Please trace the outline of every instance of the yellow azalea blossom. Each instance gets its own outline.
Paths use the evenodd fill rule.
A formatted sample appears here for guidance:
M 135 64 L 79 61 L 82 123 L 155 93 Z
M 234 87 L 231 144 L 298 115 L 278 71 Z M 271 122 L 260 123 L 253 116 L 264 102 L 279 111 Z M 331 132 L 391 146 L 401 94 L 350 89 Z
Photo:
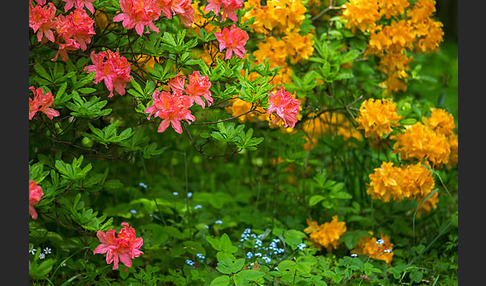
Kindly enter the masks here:
M 432 172 L 426 167 L 420 163 L 408 165 L 406 167 L 401 169 L 401 178 L 400 182 L 402 191 L 402 195 L 403 199 L 415 199 L 428 196 L 433 190 L 435 183 Z
M 358 29 L 363 32 L 368 31 L 373 31 L 376 27 L 376 23 L 381 17 L 379 10 L 378 1 L 360 0 L 350 0 L 349 3 L 344 4 L 344 9 L 341 18 L 347 21 L 345 27 L 351 29 L 354 34 L 357 28 Z
M 319 226 L 316 221 L 307 220 L 308 227 L 304 229 L 304 232 L 309 234 L 309 238 L 313 243 L 319 250 L 324 246 L 328 252 L 338 248 L 340 244 L 339 239 L 342 234 L 346 232 L 346 227 L 345 222 L 338 221 L 338 216 L 333 216 L 331 222 L 327 222 Z
M 384 202 L 389 202 L 393 198 L 397 198 L 398 194 L 402 193 L 401 187 L 399 183 L 401 179 L 401 169 L 397 167 L 393 166 L 393 162 L 383 162 L 380 168 L 375 168 L 373 173 L 369 175 L 371 181 L 368 186 L 366 193 L 371 195 L 374 199 L 378 199 Z
M 305 18 L 306 8 L 301 0 L 269 0 L 266 2 L 266 6 L 262 7 L 259 0 L 250 0 L 245 2 L 243 9 L 253 8 L 244 14 L 242 21 L 244 22 L 254 17 L 255 17 L 255 21 L 250 26 L 255 32 L 266 35 L 271 32 L 274 34 L 285 34 L 300 26 Z
M 454 167 L 457 166 L 458 162 L 458 138 L 457 134 L 450 134 L 452 135 L 448 136 L 448 141 L 451 152 L 449 158 L 447 166 L 450 168 L 450 167 Z
M 371 98 L 366 100 L 361 104 L 359 116 L 355 119 L 358 123 L 358 129 L 363 129 L 367 138 L 374 137 L 381 137 L 389 134 L 392 132 L 392 128 L 398 127 L 401 116 L 398 115 L 396 105 L 394 102 L 388 99 L 377 99 Z
M 292 64 L 299 62 L 299 61 L 308 59 L 312 54 L 314 50 L 313 44 L 313 34 L 310 33 L 304 36 L 300 35 L 298 30 L 296 29 L 291 32 L 287 34 L 282 38 L 286 46 L 287 56 Z
M 390 266 L 394 255 L 393 250 L 393 245 L 390 241 L 390 236 L 384 236 L 382 232 L 380 237 L 382 238 L 378 239 L 372 236 L 359 238 L 360 239 L 354 250 L 350 253 L 361 255 L 365 255 L 371 258 L 376 259 L 383 260 Z M 372 231 L 370 234 L 373 235 Z
M 393 147 L 393 153 L 399 153 L 402 159 L 409 160 L 416 159 L 420 161 L 429 161 L 434 168 L 436 165 L 447 164 L 450 153 L 450 148 L 446 137 L 442 134 L 434 132 L 432 129 L 420 122 L 417 122 L 406 129 L 403 133 L 394 135 L 392 139 L 396 141 Z
M 393 15 L 393 17 L 403 14 L 405 10 L 409 5 L 410 4 L 408 0 L 382 0 L 378 1 L 379 10 L 381 15 L 385 16 L 386 19 L 390 19 Z
M 443 109 L 431 108 L 431 115 L 428 117 L 422 117 L 422 122 L 427 126 L 437 133 L 442 134 L 446 136 L 452 135 L 455 128 L 454 117 L 450 113 Z

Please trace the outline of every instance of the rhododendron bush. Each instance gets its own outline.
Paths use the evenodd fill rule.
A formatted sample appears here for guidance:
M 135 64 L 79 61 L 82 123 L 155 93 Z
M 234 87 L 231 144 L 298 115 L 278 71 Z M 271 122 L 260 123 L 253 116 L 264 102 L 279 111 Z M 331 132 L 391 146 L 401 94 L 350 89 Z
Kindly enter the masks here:
M 29 0 L 29 145 L 29 279 L 32 285 L 407 285 L 418 284 L 449 285 L 457 283 L 458 153 L 457 83 L 457 43 L 446 39 L 447 33 L 436 14 L 436 1 L 258 0 Z

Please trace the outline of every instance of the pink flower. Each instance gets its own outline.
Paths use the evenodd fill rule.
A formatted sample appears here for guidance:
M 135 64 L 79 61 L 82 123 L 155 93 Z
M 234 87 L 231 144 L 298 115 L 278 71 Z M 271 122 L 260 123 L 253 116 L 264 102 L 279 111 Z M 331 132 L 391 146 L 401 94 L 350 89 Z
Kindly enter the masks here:
M 158 19 L 161 13 L 161 12 L 155 1 L 149 0 L 119 0 L 120 5 L 122 12 L 115 16 L 113 19 L 114 22 L 118 22 L 123 21 L 122 24 L 124 28 L 129 29 L 135 28 L 136 31 L 141 37 L 144 31 L 146 25 L 147 29 L 146 33 L 149 33 L 149 28 L 158 33 L 159 29 L 154 25 L 153 21 Z
M 194 21 L 194 10 L 192 6 L 192 0 L 156 0 L 158 6 L 166 18 L 171 19 L 174 15 L 178 15 L 183 24 L 190 27 Z
M 215 15 L 218 16 L 221 8 L 222 3 L 223 5 L 223 0 L 208 0 L 208 4 L 204 9 L 205 12 L 210 12 L 208 11 L 214 10 Z
M 299 113 L 300 102 L 296 99 L 293 99 L 292 93 L 285 91 L 284 87 L 280 87 L 280 89 L 275 92 L 275 94 L 270 93 L 270 97 L 268 98 L 269 106 L 266 112 L 271 113 L 276 112 L 276 119 L 272 122 L 277 124 L 281 119 L 284 123 L 285 127 L 289 127 L 294 128 L 296 122 L 298 121 L 297 116 Z
M 38 204 L 39 201 L 44 194 L 42 191 L 41 187 L 37 185 L 37 184 L 34 180 L 30 180 L 29 183 L 29 213 L 33 219 L 37 219 L 38 216 L 36 211 L 34 207 L 34 205 Z
M 213 100 L 211 96 L 211 92 L 209 90 L 211 86 L 211 83 L 206 75 L 200 75 L 199 71 L 194 71 L 192 75 L 189 75 L 189 83 L 186 87 L 186 92 L 191 100 L 191 104 L 194 102 L 199 105 L 203 108 L 205 108 L 205 104 L 201 97 L 203 97 L 207 101 L 208 107 L 212 104 Z
M 191 107 L 192 103 L 191 99 L 187 96 L 182 94 L 182 90 L 175 89 L 172 94 L 164 91 L 160 92 L 156 88 L 152 96 L 153 100 L 153 105 L 146 108 L 144 113 L 149 113 L 148 121 L 153 114 L 156 117 L 163 119 L 157 131 L 160 133 L 165 131 L 170 124 L 177 133 L 181 134 L 182 130 L 180 121 L 185 119 L 188 124 L 195 120 L 195 118 L 189 109 Z
M 55 37 L 51 29 L 55 29 L 56 25 L 56 21 L 53 21 L 56 12 L 56 8 L 53 3 L 49 3 L 47 8 L 47 6 L 36 5 L 36 8 L 29 4 L 29 27 L 33 29 L 37 34 L 38 42 L 41 42 L 44 37 L 50 41 L 55 43 Z
M 243 6 L 243 1 L 241 0 L 208 0 L 208 4 L 204 9 L 204 11 L 208 12 L 209 11 L 214 10 L 215 15 L 218 16 L 221 9 L 221 6 L 223 6 L 222 11 L 223 9 L 221 22 L 227 17 L 235 22 L 239 21 L 235 13 L 235 11 L 242 8 Z
M 240 58 L 242 58 L 246 52 L 244 46 L 249 38 L 248 34 L 243 30 L 236 27 L 234 23 L 228 30 L 225 26 L 222 31 L 223 32 L 218 33 L 214 33 L 217 39 L 220 43 L 219 46 L 219 50 L 221 51 L 226 48 L 226 54 L 225 59 L 230 59 L 233 53 Z
M 221 22 L 222 21 L 224 20 L 226 16 L 232 20 L 232 21 L 237 22 L 238 20 L 235 11 L 242 8 L 243 6 L 243 1 L 241 0 L 222 0 L 222 1 L 224 5 L 222 11 L 223 9 L 222 18 Z
M 61 1 L 66 2 L 64 9 L 65 11 L 66 12 L 74 6 L 77 9 L 83 9 L 83 7 L 86 7 L 93 15 L 94 13 L 94 8 L 92 2 L 96 1 L 94 0 L 63 0 Z
M 183 4 L 182 6 L 185 12 L 178 14 L 179 18 L 186 27 L 191 27 L 194 22 L 194 10 L 191 4 L 192 4 L 191 0 L 186 0 Z
M 51 107 L 54 100 L 52 93 L 48 92 L 44 95 L 44 91 L 40 87 L 36 89 L 32 86 L 28 87 L 34 94 L 34 99 L 29 97 L 29 120 L 31 120 L 38 111 L 42 112 L 48 116 L 48 118 L 52 120 L 54 116 L 55 118 L 61 114 L 59 112 Z
M 71 51 L 78 50 L 80 47 L 79 43 L 76 40 L 72 39 L 67 39 L 64 44 L 62 43 L 58 43 L 58 51 L 52 61 L 56 61 L 59 55 L 60 55 L 62 59 L 66 62 L 69 58 L 67 54 L 67 51 Z
M 114 52 L 108 50 L 105 52 L 100 52 L 97 56 L 93 50 L 91 54 L 91 59 L 94 65 L 89 65 L 84 68 L 88 73 L 94 71 L 96 72 L 94 83 L 97 84 L 103 80 L 110 93 L 108 97 L 114 97 L 113 89 L 122 96 L 124 95 L 127 82 L 131 81 L 130 70 L 131 72 L 130 65 L 125 57 L 119 55 L 118 51 Z M 102 61 L 105 59 L 106 57 L 106 61 Z
M 57 28 L 56 30 L 61 38 L 67 43 L 69 39 L 74 39 L 79 45 L 79 46 L 83 51 L 86 50 L 87 46 L 91 41 L 91 37 L 96 34 L 94 30 L 94 20 L 88 15 L 84 9 L 76 9 L 67 16 L 61 15 L 58 16 L 56 21 L 57 23 Z
M 105 233 L 100 230 L 97 232 L 97 236 L 101 243 L 93 252 L 93 254 L 107 254 L 106 259 L 107 264 L 114 263 L 113 270 L 118 269 L 119 260 L 127 267 L 132 267 L 132 261 L 130 261 L 144 253 L 138 249 L 143 245 L 143 238 L 137 238 L 134 230 L 127 222 L 122 222 L 123 227 L 120 231 L 117 238 L 115 237 L 116 231 L 113 229 L 109 230 Z M 128 271 L 126 267 L 124 271 Z
M 168 19 L 172 19 L 173 15 L 180 14 L 184 13 L 185 11 L 183 7 L 183 6 L 187 0 L 156 0 L 158 6 L 166 18 L 167 17 Z
M 94 20 L 88 15 L 84 9 L 77 9 L 68 15 L 59 15 L 56 19 L 56 31 L 58 35 L 57 43 L 59 46 L 58 54 L 51 60 L 55 62 L 60 54 L 64 61 L 68 60 L 67 51 L 82 49 L 83 51 L 87 49 L 87 44 L 91 43 L 91 37 L 96 34 L 94 30 Z
M 168 85 L 172 90 L 185 90 L 184 86 L 185 76 L 177 75 L 177 76 L 169 80 Z

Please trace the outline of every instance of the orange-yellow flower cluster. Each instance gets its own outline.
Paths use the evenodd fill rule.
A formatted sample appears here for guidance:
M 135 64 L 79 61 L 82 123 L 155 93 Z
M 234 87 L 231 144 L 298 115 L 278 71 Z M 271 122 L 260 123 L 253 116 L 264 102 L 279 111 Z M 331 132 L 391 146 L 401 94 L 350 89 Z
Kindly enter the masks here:
M 345 141 L 351 138 L 362 139 L 361 133 L 353 126 L 348 118 L 343 113 L 329 113 L 325 112 L 318 116 L 314 113 L 309 114 L 309 119 L 302 122 L 301 127 L 305 134 L 305 138 L 307 141 L 303 147 L 305 151 L 310 151 L 317 145 L 319 137 L 323 135 L 341 135 Z
M 386 99 L 380 99 L 376 100 L 373 98 L 364 101 L 360 108 L 360 113 L 356 120 L 358 123 L 358 129 L 364 129 L 365 137 L 370 138 L 375 138 L 390 134 L 392 131 L 392 127 L 394 128 L 399 126 L 399 121 L 401 118 L 397 112 L 396 104 L 390 100 Z
M 331 222 L 327 222 L 319 226 L 316 221 L 307 220 L 308 227 L 304 229 L 305 233 L 309 234 L 309 238 L 313 243 L 319 250 L 324 246 L 329 253 L 334 249 L 337 249 L 340 244 L 339 239 L 342 234 L 346 232 L 346 227 L 345 222 L 338 221 L 338 216 L 333 216 Z
M 260 0 L 250 0 L 245 2 L 243 10 L 254 7 L 244 15 L 242 22 L 244 22 L 254 17 L 255 17 L 255 21 L 250 27 L 256 32 L 262 34 L 269 34 L 270 32 L 282 34 L 285 34 L 299 27 L 305 19 L 305 15 L 306 9 L 303 2 L 300 0 L 270 0 L 266 1 L 266 6 L 262 7 Z
M 393 152 L 400 154 L 402 159 L 411 160 L 416 159 L 423 162 L 429 162 L 434 167 L 446 166 L 451 167 L 457 165 L 458 153 L 458 139 L 457 135 L 453 133 L 455 126 L 454 119 L 450 113 L 442 109 L 432 108 L 430 117 L 423 117 L 422 120 L 423 123 L 419 122 L 407 127 L 404 132 L 393 136 L 392 139 L 396 141 L 393 147 Z
M 371 181 L 367 190 L 367 194 L 370 194 L 374 199 L 378 199 L 387 202 L 391 199 L 398 201 L 405 199 L 416 199 L 420 202 L 420 198 L 424 198 L 432 192 L 435 184 L 431 171 L 420 163 L 408 165 L 400 167 L 393 166 L 393 162 L 383 162 L 380 168 L 376 168 L 373 173 L 369 175 Z
M 384 260 L 390 266 L 394 255 L 393 250 L 393 245 L 390 241 L 390 236 L 384 236 L 382 232 L 380 237 L 382 238 L 378 239 L 372 236 L 374 232 L 370 232 L 371 236 L 366 237 L 362 237 L 358 243 L 355 248 L 351 253 L 361 255 L 361 254 L 366 255 L 374 259 Z
M 342 17 L 347 21 L 345 26 L 351 29 L 353 33 L 358 29 L 371 35 L 365 55 L 374 55 L 380 58 L 379 69 L 388 76 L 380 85 L 385 88 L 384 94 L 407 90 L 406 82 L 408 74 L 408 65 L 413 59 L 408 53 L 409 51 L 428 52 L 435 50 L 443 39 L 442 23 L 432 19 L 435 9 L 435 0 L 418 0 L 412 7 L 408 0 L 350 0 L 345 6 Z
M 292 69 L 288 65 L 287 61 L 294 64 L 302 60 L 308 59 L 314 51 L 312 38 L 314 34 L 310 33 L 303 35 L 300 34 L 300 26 L 305 18 L 306 8 L 301 0 L 268 0 L 266 6 L 262 7 L 259 0 L 252 0 L 245 2 L 245 9 L 254 7 L 243 16 L 243 22 L 255 17 L 255 21 L 250 26 L 254 32 L 264 35 L 265 41 L 259 41 L 257 50 L 253 52 L 256 64 L 264 63 L 267 58 L 271 68 L 279 66 L 282 68 L 273 80 L 272 84 L 276 86 L 286 84 L 291 82 Z

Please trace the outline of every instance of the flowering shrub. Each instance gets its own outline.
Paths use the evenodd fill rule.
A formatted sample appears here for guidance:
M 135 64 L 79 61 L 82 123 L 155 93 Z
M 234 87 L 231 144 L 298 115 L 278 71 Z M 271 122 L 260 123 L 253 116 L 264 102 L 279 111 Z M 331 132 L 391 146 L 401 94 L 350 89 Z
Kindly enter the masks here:
M 447 285 L 457 283 L 457 198 L 458 130 L 455 97 L 457 57 L 441 47 L 456 44 L 445 41 L 442 23 L 437 19 L 434 0 L 407 1 L 233 0 L 29 0 L 29 225 L 29 278 L 32 285 L 297 285 L 403 285 L 422 284 Z

